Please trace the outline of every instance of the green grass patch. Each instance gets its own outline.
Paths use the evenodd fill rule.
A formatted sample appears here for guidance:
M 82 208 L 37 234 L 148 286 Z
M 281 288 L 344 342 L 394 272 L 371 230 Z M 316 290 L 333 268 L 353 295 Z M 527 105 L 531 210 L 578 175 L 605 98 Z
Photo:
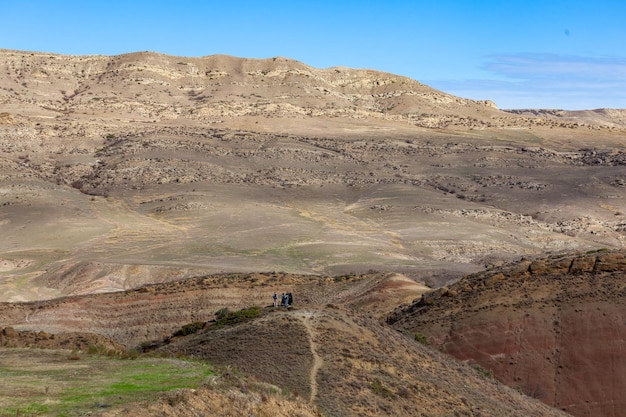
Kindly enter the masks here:
M 213 372 L 210 365 L 201 362 L 164 358 L 138 358 L 134 360 L 125 360 L 101 356 L 84 356 L 79 360 L 69 360 L 65 351 L 64 356 L 57 356 L 56 351 L 44 351 L 46 355 L 54 355 L 44 363 L 35 360 L 31 364 L 5 361 L 0 362 L 0 376 L 2 388 L 0 395 L 0 417 L 21 415 L 26 416 L 37 416 L 41 415 L 63 417 L 70 417 L 82 415 L 131 402 L 146 400 L 154 397 L 158 393 L 181 388 L 194 388 L 200 386 Z M 39 354 L 38 350 L 30 350 L 34 356 Z M 14 349 L 2 351 L 10 354 Z M 25 349 L 15 349 L 15 351 L 28 351 Z

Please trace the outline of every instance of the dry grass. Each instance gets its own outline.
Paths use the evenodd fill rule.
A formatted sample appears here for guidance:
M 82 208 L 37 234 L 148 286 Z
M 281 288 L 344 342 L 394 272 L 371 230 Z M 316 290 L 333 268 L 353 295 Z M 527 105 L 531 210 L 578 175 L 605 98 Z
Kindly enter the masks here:
M 177 339 L 158 350 L 173 355 L 183 354 L 233 367 L 239 371 L 280 387 L 283 393 L 316 403 L 323 415 L 338 416 L 412 416 L 417 415 L 444 416 L 454 412 L 461 413 L 485 412 L 489 415 L 516 416 L 530 415 L 541 416 L 561 415 L 543 404 L 530 400 L 483 377 L 467 366 L 452 362 L 409 337 L 378 324 L 375 318 L 330 305 L 324 308 L 268 309 L 258 319 L 228 327 L 209 326 L 196 334 Z

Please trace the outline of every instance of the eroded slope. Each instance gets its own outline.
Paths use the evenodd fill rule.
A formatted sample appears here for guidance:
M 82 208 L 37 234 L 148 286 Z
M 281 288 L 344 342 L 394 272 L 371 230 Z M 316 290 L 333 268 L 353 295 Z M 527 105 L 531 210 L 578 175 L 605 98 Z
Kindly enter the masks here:
M 459 99 L 407 78 L 381 72 L 343 68 L 316 69 L 289 59 L 252 60 L 223 56 L 187 58 L 145 53 L 114 56 L 70 56 L 2 50 L 0 54 L 0 232 L 0 291 L 3 301 L 25 301 L 81 293 L 119 290 L 147 283 L 225 271 L 244 272 L 267 271 L 330 275 L 371 270 L 395 271 L 438 285 L 521 254 L 624 247 L 624 132 L 617 121 L 620 112 L 603 112 L 603 119 L 576 120 L 573 115 L 515 114 L 499 111 L 490 102 Z
M 622 251 L 597 253 L 575 256 L 556 256 L 544 259 L 524 260 L 513 266 L 467 277 L 448 288 L 441 289 L 394 313 L 389 320 L 395 327 L 425 334 L 435 347 L 461 360 L 474 362 L 493 371 L 498 379 L 575 416 L 620 416 L 626 404 L 620 394 L 626 387 L 625 348 L 623 342 L 625 336 L 624 319 L 626 312 L 626 254 Z

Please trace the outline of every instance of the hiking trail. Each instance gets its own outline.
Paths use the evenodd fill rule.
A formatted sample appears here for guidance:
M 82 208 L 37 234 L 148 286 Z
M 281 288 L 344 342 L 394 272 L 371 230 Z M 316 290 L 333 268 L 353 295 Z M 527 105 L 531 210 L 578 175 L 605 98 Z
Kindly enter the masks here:
M 319 312 L 315 311 L 308 310 L 300 312 L 299 317 L 307 331 L 307 335 L 309 342 L 311 351 L 313 358 L 313 362 L 310 373 L 310 386 L 311 388 L 310 403 L 314 403 L 317 396 L 318 387 L 317 382 L 317 374 L 323 363 L 322 359 L 317 352 L 318 352 L 318 346 L 315 340 L 316 332 L 313 325 L 315 318 L 319 316 Z

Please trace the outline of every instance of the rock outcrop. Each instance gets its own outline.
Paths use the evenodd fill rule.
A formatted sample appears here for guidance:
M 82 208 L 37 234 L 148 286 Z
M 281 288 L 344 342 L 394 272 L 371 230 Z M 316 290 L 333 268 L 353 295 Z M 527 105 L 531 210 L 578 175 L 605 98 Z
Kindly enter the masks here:
M 495 377 L 507 384 L 575 416 L 595 416 L 618 417 L 626 407 L 626 402 L 621 394 L 626 388 L 626 347 L 623 342 L 626 337 L 626 251 L 601 251 L 577 256 L 557 256 L 541 259 L 525 259 L 514 265 L 467 277 L 455 284 L 426 295 L 409 306 L 395 311 L 387 320 L 397 328 L 425 335 L 435 347 L 461 360 L 478 364 L 483 368 L 493 370 Z

